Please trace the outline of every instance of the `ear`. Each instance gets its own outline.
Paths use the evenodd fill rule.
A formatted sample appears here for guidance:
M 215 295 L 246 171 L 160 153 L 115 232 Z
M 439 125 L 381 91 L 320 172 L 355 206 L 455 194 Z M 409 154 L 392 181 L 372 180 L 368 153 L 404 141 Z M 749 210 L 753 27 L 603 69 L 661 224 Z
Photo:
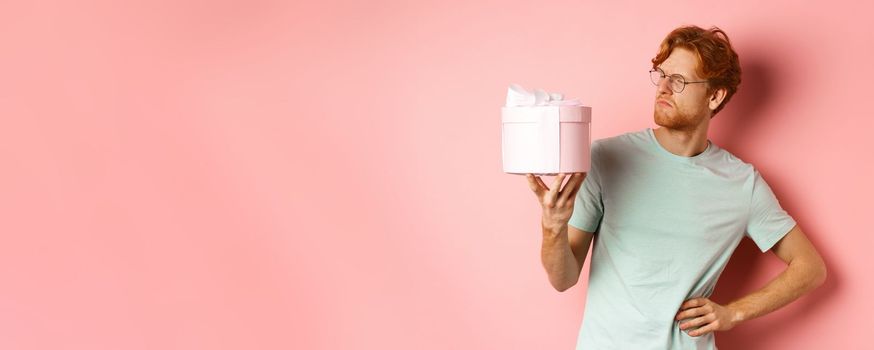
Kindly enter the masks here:
M 721 104 L 725 98 L 727 93 L 727 88 L 719 88 L 713 92 L 709 100 L 709 108 L 713 111 L 717 109 Z

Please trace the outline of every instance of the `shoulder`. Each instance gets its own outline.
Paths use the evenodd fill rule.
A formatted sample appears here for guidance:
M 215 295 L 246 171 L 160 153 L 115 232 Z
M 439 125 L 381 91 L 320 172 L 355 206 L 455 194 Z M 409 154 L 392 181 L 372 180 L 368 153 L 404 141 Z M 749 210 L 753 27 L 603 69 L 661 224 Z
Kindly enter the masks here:
M 745 161 L 739 157 L 715 144 L 711 144 L 714 149 L 713 153 L 707 163 L 707 166 L 713 170 L 726 175 L 731 174 L 731 177 L 739 177 L 751 182 L 758 176 L 758 171 L 754 165 Z
M 601 152 L 602 153 L 607 153 L 627 151 L 630 148 L 638 148 L 647 142 L 649 136 L 646 129 L 637 131 L 627 132 L 622 134 L 600 139 L 593 141 L 592 148 L 593 153 Z

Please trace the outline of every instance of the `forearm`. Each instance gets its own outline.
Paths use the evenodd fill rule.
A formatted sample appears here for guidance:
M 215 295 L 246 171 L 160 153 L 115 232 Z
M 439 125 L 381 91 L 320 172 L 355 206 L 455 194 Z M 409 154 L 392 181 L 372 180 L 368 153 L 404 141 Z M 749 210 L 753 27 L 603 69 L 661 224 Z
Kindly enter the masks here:
M 759 317 L 781 308 L 809 292 L 823 283 L 825 279 L 825 269 L 821 262 L 794 261 L 789 263 L 785 270 L 761 289 L 731 303 L 725 306 L 735 311 L 734 321 L 739 323 Z
M 578 263 L 570 246 L 568 236 L 567 225 L 565 225 L 559 230 L 552 229 L 545 227 L 542 228 L 543 234 L 543 241 L 541 253 L 542 263 L 554 288 L 560 291 L 564 291 L 576 284 L 579 278 L 581 268 Z

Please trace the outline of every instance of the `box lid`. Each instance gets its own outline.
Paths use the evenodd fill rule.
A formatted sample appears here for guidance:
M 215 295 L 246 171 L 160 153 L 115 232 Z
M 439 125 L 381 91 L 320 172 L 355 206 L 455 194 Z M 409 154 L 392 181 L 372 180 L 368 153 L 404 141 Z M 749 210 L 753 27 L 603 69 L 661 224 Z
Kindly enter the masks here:
M 550 114 L 558 113 L 559 117 L 559 122 L 580 122 L 591 123 L 591 107 L 585 106 L 532 106 L 506 107 L 502 108 L 502 122 L 507 123 L 535 123 L 543 120 L 544 116 Z

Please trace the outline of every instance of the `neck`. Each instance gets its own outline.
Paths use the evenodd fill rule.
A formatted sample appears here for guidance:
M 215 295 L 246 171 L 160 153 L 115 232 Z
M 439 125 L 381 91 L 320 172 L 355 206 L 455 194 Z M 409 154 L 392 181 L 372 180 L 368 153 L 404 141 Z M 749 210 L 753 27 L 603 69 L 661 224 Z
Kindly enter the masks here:
M 664 149 L 676 155 L 687 157 L 695 156 L 702 153 L 707 149 L 708 143 L 707 133 L 709 124 L 705 121 L 699 125 L 695 129 L 683 130 L 672 129 L 665 127 L 661 127 L 654 130 L 654 134 L 657 140 Z

